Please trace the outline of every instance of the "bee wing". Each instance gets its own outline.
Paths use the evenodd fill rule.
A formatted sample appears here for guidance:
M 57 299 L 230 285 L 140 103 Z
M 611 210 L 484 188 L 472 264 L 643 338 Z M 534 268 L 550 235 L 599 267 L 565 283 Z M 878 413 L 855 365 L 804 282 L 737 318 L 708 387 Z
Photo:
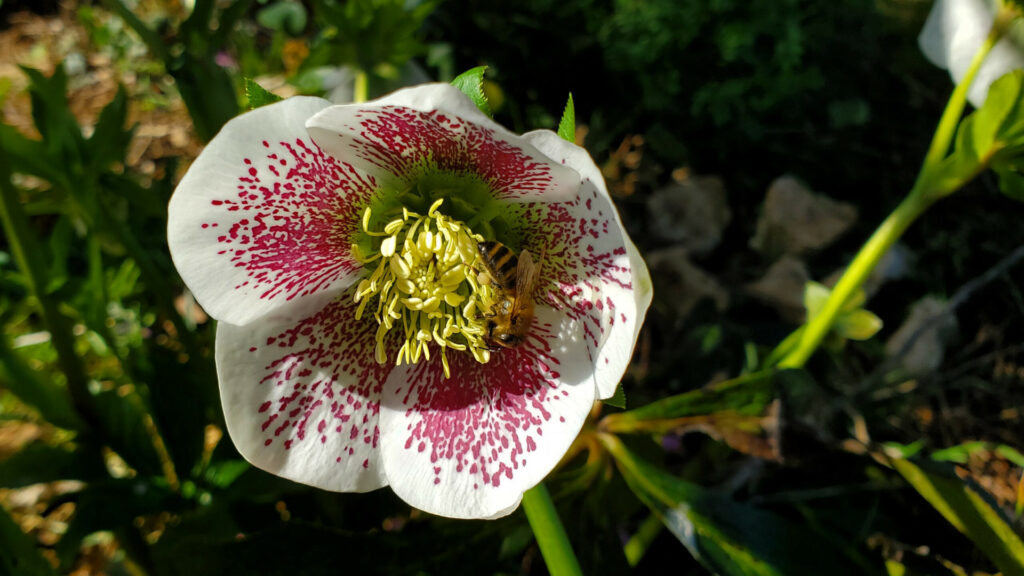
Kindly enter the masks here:
M 518 258 L 516 277 L 516 302 L 521 298 L 526 299 L 532 299 L 532 294 L 536 287 L 539 277 L 539 267 L 535 264 L 531 255 L 525 248 L 520 254 Z

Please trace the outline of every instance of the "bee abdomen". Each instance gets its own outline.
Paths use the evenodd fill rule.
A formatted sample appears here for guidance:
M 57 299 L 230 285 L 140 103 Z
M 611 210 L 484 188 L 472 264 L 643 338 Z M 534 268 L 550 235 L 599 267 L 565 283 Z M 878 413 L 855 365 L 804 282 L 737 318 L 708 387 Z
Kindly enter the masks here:
M 514 289 L 518 260 L 517 256 L 509 249 L 501 243 L 492 241 L 478 242 L 478 250 L 485 266 L 497 284 L 506 289 Z

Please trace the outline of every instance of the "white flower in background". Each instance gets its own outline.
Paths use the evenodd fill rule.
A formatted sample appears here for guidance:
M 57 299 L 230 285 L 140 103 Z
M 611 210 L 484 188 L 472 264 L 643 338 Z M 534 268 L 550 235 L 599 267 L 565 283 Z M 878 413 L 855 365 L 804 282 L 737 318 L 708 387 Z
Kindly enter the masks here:
M 963 78 L 975 54 L 990 32 L 995 16 L 997 6 L 995 0 L 936 0 L 918 39 L 919 45 L 928 60 L 940 68 L 948 69 L 954 82 L 958 84 Z M 990 85 L 1001 76 L 1015 69 L 1024 68 L 1024 47 L 1019 43 L 1022 39 L 1019 21 L 1016 29 L 1009 32 L 991 51 L 982 65 L 968 93 L 968 100 L 977 108 L 984 103 Z
M 630 359 L 652 293 L 647 268 L 623 229 L 599 171 L 586 151 L 545 130 L 516 136 L 488 119 L 454 86 L 433 84 L 406 89 L 369 103 L 334 106 L 323 99 L 296 97 L 252 111 L 229 122 L 189 169 L 170 202 L 168 236 L 172 257 L 187 286 L 218 324 L 216 360 L 228 430 L 239 451 L 254 465 L 287 478 L 332 491 L 367 491 L 388 485 L 410 505 L 450 517 L 497 517 L 516 509 L 524 491 L 541 482 L 571 445 L 595 400 L 611 397 Z M 521 346 L 502 348 L 488 334 L 503 291 L 486 274 L 477 243 L 496 240 L 520 255 L 528 250 L 538 266 L 534 317 Z

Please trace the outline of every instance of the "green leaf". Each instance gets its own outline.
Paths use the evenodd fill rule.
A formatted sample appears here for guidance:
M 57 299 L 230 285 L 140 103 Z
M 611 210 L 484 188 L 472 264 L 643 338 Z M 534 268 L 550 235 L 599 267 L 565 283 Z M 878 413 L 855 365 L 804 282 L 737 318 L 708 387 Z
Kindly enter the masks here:
M 860 307 L 866 302 L 866 293 L 862 290 L 857 290 L 852 295 L 843 305 L 832 326 L 832 332 L 842 338 L 857 340 L 868 340 L 882 328 L 882 321 L 874 314 Z M 829 288 L 817 282 L 808 282 L 805 287 L 803 300 L 808 323 L 821 312 L 831 293 Z
M 76 119 L 71 111 L 66 97 L 67 83 L 67 76 L 63 66 L 57 66 L 53 74 L 49 77 L 44 76 L 40 71 L 26 67 L 22 67 L 23 72 L 30 78 L 29 90 L 32 106 L 32 114 L 36 127 L 42 136 L 42 140 L 52 158 L 56 158 L 66 165 L 65 169 L 73 172 L 83 165 L 82 151 L 85 147 L 81 132 Z
M 823 307 L 829 296 L 831 291 L 825 286 L 816 282 L 807 282 L 804 291 L 803 301 L 807 317 L 807 321 L 809 321 L 818 315 Z
M 244 80 L 246 99 L 247 97 L 247 105 L 250 110 L 280 101 L 281 97 L 272 93 L 265 89 L 252 79 L 246 77 Z
M 93 173 L 98 173 L 110 165 L 123 160 L 135 128 L 123 129 L 127 119 L 127 100 L 124 86 L 119 86 L 116 94 L 112 101 L 103 109 L 97 122 L 93 133 L 88 142 L 87 152 L 90 159 L 88 166 Z
M 931 453 L 931 459 L 940 462 L 954 462 L 962 464 L 967 462 L 971 454 L 981 450 L 986 450 L 990 447 L 988 443 L 977 441 L 965 443 L 940 450 Z
M 1024 152 L 1024 70 L 1015 70 L 1006 74 L 991 84 L 985 104 L 961 122 L 955 139 L 953 153 L 943 160 L 929 176 L 931 187 L 936 194 L 947 194 L 956 190 L 988 166 L 999 174 L 1001 192 L 1020 201 L 1024 196 L 1024 185 L 1020 181 L 1024 168 L 1021 164 L 1021 157 Z
M 990 130 L 994 140 L 1009 146 L 1021 145 L 1024 134 L 1024 76 L 1024 70 L 1017 69 L 1004 75 L 991 84 L 986 100 L 981 109 L 977 111 L 975 147 L 979 150 L 987 149 L 979 144 L 979 137 L 984 138 Z
M 41 443 L 34 443 L 26 446 L 16 453 L 0 463 L 0 487 L 9 488 L 16 488 L 44 482 L 52 482 L 60 480 L 93 480 L 106 476 L 106 470 L 98 451 L 89 450 L 84 447 L 74 449 L 64 446 L 51 446 Z
M 999 569 L 1004 574 L 1024 574 L 1024 543 L 999 513 L 972 487 L 953 475 L 930 471 L 909 460 L 901 459 L 892 461 L 893 466 L 947 521 L 973 541 L 978 547 Z
M 569 142 L 575 143 L 575 114 L 573 97 L 570 93 L 559 124 L 557 132 L 560 137 Z
M 1006 445 L 998 445 L 996 448 L 996 452 L 1003 457 L 1010 461 L 1016 466 L 1024 468 L 1024 454 L 1023 454 L 1014 448 Z
M 0 150 L 9 158 L 12 172 L 21 173 L 36 176 L 51 182 L 60 181 L 61 175 L 59 168 L 60 164 L 56 156 L 52 154 L 42 142 L 27 138 L 11 126 L 0 124 Z
M 451 84 L 468 96 L 481 111 L 489 117 L 493 115 L 492 114 L 487 98 L 484 93 L 483 88 L 484 74 L 488 66 L 479 66 L 464 72 L 452 80 Z
M 603 429 L 620 434 L 663 434 L 696 431 L 708 434 L 738 451 L 764 458 L 778 458 L 780 421 L 778 415 L 778 404 L 774 402 L 777 378 L 786 378 L 800 371 L 765 371 L 751 374 L 679 395 L 667 398 L 627 412 L 612 414 L 604 418 L 601 425 Z M 786 387 L 787 382 L 777 386 Z
M 867 310 L 860 309 L 852 312 L 841 315 L 836 321 L 833 329 L 840 336 L 854 340 L 866 340 L 871 338 L 882 328 L 883 324 L 882 320 L 875 314 Z
M 1024 201 L 1024 159 L 1013 158 L 1013 160 L 998 158 L 993 164 L 993 168 L 998 177 L 1000 191 L 1006 196 L 1017 201 Z M 1019 166 L 1016 162 L 1016 160 L 1022 160 Z M 1024 154 L 1024 148 L 1020 151 Z
M 605 435 L 602 440 L 614 458 L 619 469 L 632 490 L 661 520 L 694 557 L 712 572 L 726 576 L 771 576 L 818 575 L 842 576 L 867 573 L 871 566 L 851 549 L 844 549 L 790 521 L 760 508 L 733 500 L 727 496 L 680 479 L 637 457 L 616 438 Z
M 607 420 L 613 419 L 617 428 L 644 421 L 674 419 L 718 413 L 728 411 L 745 415 L 760 415 L 773 398 L 775 370 L 768 370 L 741 376 L 737 378 L 685 393 L 665 398 L 630 411 L 610 416 Z
M 221 489 L 225 489 L 232 485 L 239 477 L 252 467 L 246 460 L 228 460 L 226 461 L 214 463 L 207 467 L 204 473 L 204 478 L 208 483 Z
M 613 395 L 609 398 L 602 400 L 602 402 L 610 406 L 622 409 L 626 409 L 626 396 L 621 382 L 617 387 Z
M 235 85 L 226 70 L 217 64 L 212 57 L 191 55 L 186 53 L 168 69 L 185 104 L 200 139 L 206 142 L 213 138 L 223 125 L 239 113 L 239 109 Z
M 0 507 L 0 550 L 4 550 L 0 557 L 0 574 L 31 576 L 46 576 L 55 574 L 49 563 L 40 553 L 34 544 L 33 539 L 22 531 L 1 505 Z

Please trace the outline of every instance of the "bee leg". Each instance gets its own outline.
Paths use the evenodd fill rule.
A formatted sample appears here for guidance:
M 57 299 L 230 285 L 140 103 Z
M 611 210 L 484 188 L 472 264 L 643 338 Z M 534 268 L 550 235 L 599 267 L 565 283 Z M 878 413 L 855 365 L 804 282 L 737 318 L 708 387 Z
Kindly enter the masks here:
M 484 271 L 482 271 L 477 273 L 477 280 L 480 285 L 485 286 L 491 285 L 493 280 L 490 274 Z

